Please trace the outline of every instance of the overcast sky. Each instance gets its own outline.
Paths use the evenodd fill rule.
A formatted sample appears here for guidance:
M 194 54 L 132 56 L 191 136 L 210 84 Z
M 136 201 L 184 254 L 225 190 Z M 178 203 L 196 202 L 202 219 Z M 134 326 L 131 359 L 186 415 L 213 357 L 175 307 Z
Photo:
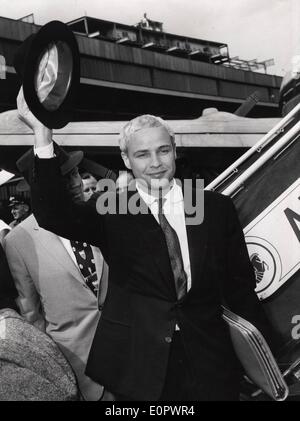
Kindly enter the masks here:
M 86 15 L 102 19 L 115 21 L 131 25 L 137 23 L 145 11 L 150 19 L 163 22 L 165 31 L 203 39 L 228 43 L 231 57 L 238 56 L 243 59 L 258 59 L 258 61 L 274 58 L 276 65 L 268 69 L 269 73 L 282 75 L 288 67 L 293 54 L 300 54 L 300 0 L 25 0 L 0 0 L 0 16 L 16 19 L 31 13 L 35 14 L 35 23 L 42 24 L 54 19 L 61 20 L 65 22 Z

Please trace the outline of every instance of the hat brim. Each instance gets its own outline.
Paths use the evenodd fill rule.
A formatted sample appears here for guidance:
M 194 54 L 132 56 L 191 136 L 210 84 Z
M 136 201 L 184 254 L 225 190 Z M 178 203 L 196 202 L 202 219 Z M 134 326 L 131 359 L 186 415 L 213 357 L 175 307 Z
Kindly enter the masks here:
M 73 151 L 68 153 L 64 151 L 64 159 L 62 163 L 60 163 L 60 167 L 61 173 L 64 176 L 73 169 L 80 164 L 83 159 L 84 155 L 83 151 Z M 29 178 L 29 173 L 34 165 L 34 154 L 32 148 L 31 148 L 18 159 L 16 165 L 20 173 L 25 177 L 27 182 Z
M 63 175 L 64 176 L 74 169 L 76 167 L 78 167 L 82 160 L 84 155 L 82 151 L 75 151 L 67 153 L 69 156 L 66 162 L 64 162 L 60 167 L 62 176 Z
M 88 172 L 98 179 L 101 178 L 108 178 L 115 179 L 118 177 L 114 177 L 114 175 L 113 171 L 96 162 L 84 157 L 80 165 L 80 168 L 85 171 Z
M 72 118 L 72 106 L 74 101 L 74 97 L 78 89 L 80 81 L 80 59 L 78 47 L 76 39 L 73 33 L 69 27 L 60 21 L 52 21 L 42 27 L 32 40 L 31 46 L 25 58 L 25 63 L 23 77 L 23 90 L 25 99 L 29 108 L 36 117 L 47 127 L 51 129 L 58 129 L 64 127 Z M 35 86 L 35 76 L 41 55 L 51 43 L 60 41 L 67 45 L 71 53 L 72 61 L 72 69 L 69 80 L 67 92 L 62 102 L 58 108 L 50 111 L 46 109 L 40 101 L 37 94 Z

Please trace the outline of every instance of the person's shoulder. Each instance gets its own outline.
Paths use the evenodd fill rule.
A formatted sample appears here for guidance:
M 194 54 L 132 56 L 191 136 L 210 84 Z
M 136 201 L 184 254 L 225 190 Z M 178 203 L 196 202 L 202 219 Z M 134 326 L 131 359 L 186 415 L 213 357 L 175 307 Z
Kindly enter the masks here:
M 208 207 L 213 206 L 216 208 L 221 207 L 225 208 L 229 208 L 233 206 L 233 203 L 231 198 L 220 193 L 203 189 L 204 188 L 197 188 L 188 186 L 184 186 L 182 189 L 184 197 L 192 198 L 193 202 L 197 199 L 197 195 L 200 193 L 203 194 L 202 199 L 203 197 L 205 207 Z
M 232 199 L 228 196 L 215 192 L 205 191 L 204 196 L 204 202 L 205 212 L 215 218 L 220 218 L 222 221 L 234 218 L 236 218 L 237 211 L 234 203 Z
M 226 207 L 231 207 L 233 203 L 231 198 L 220 193 L 215 192 L 211 191 L 204 190 L 204 199 L 206 202 L 207 200 L 209 204 L 213 204 Z
M 37 224 L 36 218 L 35 218 L 34 214 L 31 214 L 19 224 L 18 227 L 23 228 L 28 228 L 35 227 Z

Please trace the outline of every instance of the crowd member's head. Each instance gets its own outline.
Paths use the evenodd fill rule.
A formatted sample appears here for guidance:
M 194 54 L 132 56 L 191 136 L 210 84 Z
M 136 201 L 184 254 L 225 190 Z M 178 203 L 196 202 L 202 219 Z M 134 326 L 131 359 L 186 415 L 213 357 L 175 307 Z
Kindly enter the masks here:
M 63 180 L 66 188 L 66 190 L 71 197 L 74 202 L 83 201 L 83 195 L 82 180 L 79 171 L 78 167 L 83 159 L 83 151 L 75 151 L 67 153 L 64 149 L 56 145 L 57 147 L 57 152 L 59 155 L 61 172 L 63 176 Z
M 69 195 L 71 196 L 73 201 L 75 202 L 79 202 L 84 200 L 83 187 L 83 185 L 81 177 L 79 173 L 78 168 L 79 167 L 75 166 L 72 168 L 65 174 L 64 175 L 63 179 L 67 190 Z
M 90 173 L 85 171 L 86 172 L 81 173 L 82 182 L 83 186 L 83 191 L 84 201 L 88 201 L 95 191 L 96 191 L 97 187 L 97 181 L 95 177 Z
M 73 202 L 83 201 L 83 190 L 82 181 L 81 177 L 79 173 L 78 166 L 81 162 L 83 158 L 83 151 L 76 151 L 68 153 L 62 148 L 56 145 L 57 149 L 57 153 L 59 157 L 60 163 L 60 167 L 66 189 L 68 193 L 72 198 Z M 28 150 L 17 162 L 17 166 L 19 170 L 25 178 L 21 186 L 19 186 L 20 191 L 26 191 L 26 184 L 30 190 L 28 183 L 31 171 L 30 170 L 34 164 L 34 156 L 32 150 Z
M 150 115 L 142 115 L 132 120 L 126 124 L 121 132 L 119 143 L 122 157 L 126 167 L 131 170 L 135 178 L 140 180 L 145 187 L 155 189 L 155 190 L 167 187 L 174 176 L 175 170 L 176 149 L 174 132 L 165 121 L 158 117 Z
M 30 215 L 30 206 L 29 199 L 25 198 L 20 195 L 14 195 L 9 198 L 9 206 L 11 209 L 11 213 L 13 217 L 15 225 L 19 223 L 25 219 Z

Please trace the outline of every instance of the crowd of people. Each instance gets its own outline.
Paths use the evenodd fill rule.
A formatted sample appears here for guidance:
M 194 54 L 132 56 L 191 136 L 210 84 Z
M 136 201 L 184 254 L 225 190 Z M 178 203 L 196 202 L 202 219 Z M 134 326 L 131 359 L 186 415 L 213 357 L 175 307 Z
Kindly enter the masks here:
M 1 308 L 9 310 L 2 319 L 7 323 L 5 337 L 16 336 L 18 329 L 9 325 L 11 318 L 24 330 L 36 340 L 41 337 L 45 344 L 41 350 L 41 354 L 46 346 L 52 346 L 52 353 L 68 371 L 70 394 L 58 389 L 56 394 L 51 392 L 51 388 L 57 388 L 56 384 L 51 382 L 49 392 L 44 387 L 40 394 L 34 381 L 25 387 L 25 381 L 29 381 L 27 374 L 20 381 L 16 378 L 18 384 L 15 388 L 11 375 L 5 377 L 5 386 L 1 381 L 0 390 L 0 400 L 26 399 L 75 400 L 75 398 L 87 400 L 97 400 L 101 398 L 103 390 L 102 386 L 94 382 L 84 374 L 88 353 L 100 314 L 98 301 L 99 285 L 103 296 L 107 288 L 107 266 L 99 249 L 88 244 L 77 241 L 73 242 L 40 228 L 31 210 L 30 200 L 19 193 L 9 198 L 9 207 L 13 220 L 9 225 L 0 220 L 1 255 L 0 290 Z M 64 157 L 61 168 L 67 192 L 73 201 L 88 201 L 96 191 L 99 174 L 107 170 L 99 164 L 93 163 L 94 174 L 88 172 L 86 162 L 82 167 L 83 155 L 82 151 L 68 154 L 62 148 L 61 153 Z M 45 358 L 39 361 L 39 355 L 32 360 L 31 376 L 40 378 L 39 365 L 43 363 Z M 27 152 L 17 163 L 27 177 L 29 170 L 30 160 Z M 21 351 L 30 350 L 29 341 L 26 337 L 26 342 L 22 343 Z M 20 183 L 28 185 L 26 191 L 31 189 L 25 179 Z M 112 179 L 116 178 L 114 173 L 110 172 Z M 59 382 L 59 376 L 52 381 Z M 57 375 L 54 368 L 53 376 Z

